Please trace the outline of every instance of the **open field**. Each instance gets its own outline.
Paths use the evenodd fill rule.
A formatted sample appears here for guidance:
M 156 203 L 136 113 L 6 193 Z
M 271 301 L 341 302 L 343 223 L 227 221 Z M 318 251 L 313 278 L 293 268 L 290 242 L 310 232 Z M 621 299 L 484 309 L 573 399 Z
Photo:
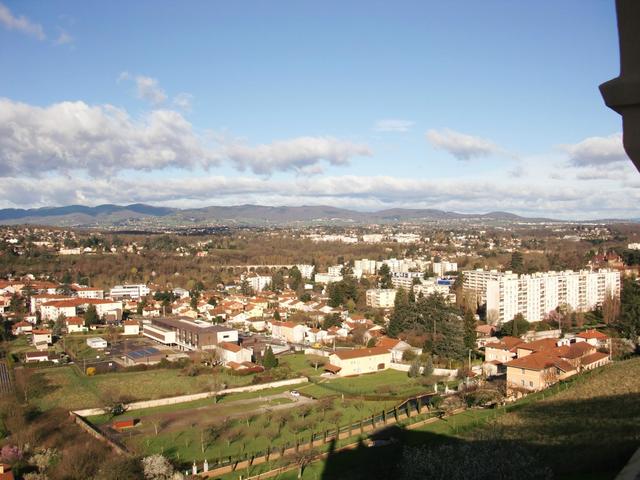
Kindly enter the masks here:
M 414 430 L 398 430 L 394 433 L 400 440 L 399 444 L 387 447 L 373 448 L 363 447 L 331 455 L 328 460 L 316 462 L 306 467 L 302 479 L 344 479 L 393 478 L 398 476 L 404 446 L 432 448 L 447 444 L 470 448 L 469 454 L 487 442 L 492 446 L 497 441 L 506 451 L 518 447 L 530 453 L 537 463 L 551 470 L 555 479 L 574 480 L 580 479 L 601 480 L 614 478 L 640 444 L 640 358 L 634 358 L 585 374 L 548 391 L 532 394 L 505 410 L 471 410 L 424 425 Z M 297 469 L 276 476 L 280 480 L 297 478 Z M 251 473 L 255 474 L 268 467 L 260 465 Z M 222 478 L 237 478 L 241 471 Z M 465 459 L 452 458 L 447 461 L 461 462 Z
M 43 410 L 60 406 L 66 409 L 74 409 L 99 407 L 106 393 L 113 393 L 126 396 L 133 400 L 144 400 L 196 393 L 212 390 L 214 386 L 211 374 L 204 373 L 196 376 L 188 376 L 178 369 L 151 369 L 144 371 L 110 373 L 87 377 L 81 374 L 72 366 L 36 370 L 28 369 L 33 377 L 28 383 L 37 384 L 37 394 L 33 399 L 35 404 Z M 233 386 L 247 385 L 251 382 L 252 376 L 233 376 L 225 372 L 219 372 L 218 377 L 220 382 Z M 27 369 L 16 370 L 16 375 L 22 375 Z
M 369 395 L 398 396 L 399 399 L 433 390 L 433 387 L 422 384 L 420 379 L 410 379 L 406 372 L 389 369 L 381 372 L 363 375 L 358 377 L 338 378 L 323 378 L 316 383 L 306 385 L 300 389 L 301 392 L 319 398 L 344 394 L 349 395 Z
M 319 385 L 306 384 L 296 388 L 319 399 L 313 402 L 302 397 L 295 405 L 291 405 L 291 397 L 283 393 L 287 388 L 224 396 L 217 405 L 210 399 L 128 412 L 116 419 L 140 419 L 140 425 L 120 436 L 120 440 L 132 450 L 143 454 L 162 453 L 179 462 L 219 458 L 261 451 L 300 441 L 307 441 L 312 434 L 335 430 L 337 426 L 351 425 L 393 407 L 412 392 L 419 390 L 425 392 L 425 387 L 407 377 L 405 372 L 386 371 L 360 377 L 325 380 Z M 398 398 L 380 401 L 365 401 L 359 398 L 348 398 L 358 394 L 375 393 L 378 384 L 396 386 L 402 393 Z M 94 423 L 106 427 L 113 419 L 105 415 L 88 418 Z M 344 392 L 346 396 L 343 400 L 339 392 Z M 310 402 L 314 405 L 304 405 Z

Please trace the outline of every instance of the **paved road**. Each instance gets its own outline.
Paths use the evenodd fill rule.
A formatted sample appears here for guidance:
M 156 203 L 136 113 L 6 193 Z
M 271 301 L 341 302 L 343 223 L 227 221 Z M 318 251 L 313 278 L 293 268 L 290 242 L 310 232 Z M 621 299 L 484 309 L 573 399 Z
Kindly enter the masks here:
M 13 392 L 13 386 L 11 380 L 9 369 L 6 362 L 2 361 L 0 364 L 0 395 L 5 395 Z

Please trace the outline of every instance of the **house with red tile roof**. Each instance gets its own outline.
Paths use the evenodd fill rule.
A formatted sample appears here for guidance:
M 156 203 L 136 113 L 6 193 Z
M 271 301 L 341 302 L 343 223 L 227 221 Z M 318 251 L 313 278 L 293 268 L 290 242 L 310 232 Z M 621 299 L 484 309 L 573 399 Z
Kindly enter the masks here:
M 584 341 L 598 348 L 610 348 L 610 337 L 603 333 L 593 329 L 589 329 L 582 332 L 576 335 L 576 339 L 579 341 Z
M 567 378 L 578 373 L 578 369 L 566 360 L 544 351 L 539 351 L 510 361 L 505 364 L 507 371 L 507 388 L 513 390 L 519 390 L 536 391 L 544 389 L 563 379 Z
M 348 376 L 357 375 L 379 371 L 389 368 L 391 361 L 391 353 L 388 348 L 380 347 L 375 347 L 371 348 L 367 348 L 347 350 L 339 350 L 333 353 L 329 357 L 329 363 L 324 366 L 325 370 L 340 376 Z

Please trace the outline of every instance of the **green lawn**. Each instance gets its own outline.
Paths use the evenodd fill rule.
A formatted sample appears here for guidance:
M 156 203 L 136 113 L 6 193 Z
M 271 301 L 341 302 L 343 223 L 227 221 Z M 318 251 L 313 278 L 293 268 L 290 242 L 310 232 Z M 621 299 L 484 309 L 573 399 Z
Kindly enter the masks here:
M 206 458 L 212 460 L 229 456 L 236 457 L 244 452 L 251 453 L 265 451 L 267 447 L 275 449 L 285 444 L 291 445 L 298 439 L 303 442 L 308 442 L 311 434 L 334 430 L 339 426 L 357 423 L 360 419 L 367 418 L 373 414 L 392 407 L 395 402 L 370 402 L 334 399 L 329 402 L 323 407 L 319 404 L 301 407 L 233 420 L 222 434 L 214 440 L 205 443 L 203 452 L 202 438 L 206 437 L 207 430 L 210 425 L 219 421 L 208 416 L 204 419 L 195 411 L 190 417 L 189 428 L 176 428 L 170 426 L 157 434 L 149 428 L 142 434 L 132 431 L 129 438 L 124 439 L 125 444 L 133 450 L 143 454 L 162 453 L 178 462 L 202 461 Z M 230 412 L 249 409 L 249 404 L 238 409 L 234 408 Z M 355 426 L 354 435 L 358 432 Z
M 294 354 L 286 355 L 279 357 L 280 365 L 289 367 L 292 371 L 297 373 L 302 376 L 313 377 L 320 376 L 324 371 L 322 367 L 323 364 L 328 362 L 329 358 L 315 355 L 306 355 L 302 353 L 296 353 Z M 318 369 L 311 363 L 318 361 Z
M 146 400 L 209 391 L 215 386 L 211 374 L 203 374 L 196 376 L 187 376 L 178 369 L 156 369 L 134 372 L 117 372 L 87 377 L 80 374 L 73 366 L 37 370 L 34 374 L 36 378 L 32 381 L 41 383 L 40 391 L 34 400 L 40 408 L 47 409 L 59 406 L 68 409 L 77 409 L 101 406 L 101 399 L 105 393 L 114 392 L 119 395 L 125 395 L 133 400 Z M 219 373 L 219 381 L 226 384 L 230 387 L 246 385 L 251 382 L 252 376 L 234 376 L 223 371 Z
M 303 479 L 339 479 L 390 478 L 399 474 L 393 469 L 404 446 L 440 445 L 446 442 L 474 442 L 468 445 L 480 444 L 488 439 L 497 439 L 506 445 L 519 445 L 535 456 L 537 464 L 550 468 L 555 479 L 570 480 L 579 479 L 602 480 L 614 478 L 640 444 L 638 433 L 640 429 L 640 358 L 632 358 L 574 378 L 549 390 L 531 395 L 505 409 L 471 410 L 400 433 L 401 442 L 398 446 L 379 448 L 364 448 L 337 454 L 329 461 L 316 462 L 305 469 Z M 297 479 L 297 470 L 277 476 L 281 479 Z M 246 472 L 235 472 L 235 476 L 226 476 L 222 478 L 235 478 Z M 260 467 L 256 467 L 249 473 L 256 474 Z
M 323 379 L 320 383 L 306 385 L 300 389 L 303 392 L 318 398 L 335 395 L 373 395 L 396 396 L 400 399 L 401 398 L 432 391 L 432 387 L 422 385 L 419 380 L 409 378 L 406 372 L 389 369 L 379 372 L 356 377 Z

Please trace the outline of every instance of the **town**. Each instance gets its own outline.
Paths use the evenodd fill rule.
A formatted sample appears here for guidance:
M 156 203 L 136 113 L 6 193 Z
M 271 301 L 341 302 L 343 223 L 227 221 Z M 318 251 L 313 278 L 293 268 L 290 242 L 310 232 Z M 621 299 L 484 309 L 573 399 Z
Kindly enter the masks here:
M 625 312 L 640 299 L 637 280 L 640 230 L 624 225 L 577 226 L 556 224 L 543 235 L 532 233 L 530 226 L 497 227 L 408 227 L 391 231 L 386 227 L 327 234 L 320 229 L 287 229 L 226 231 L 194 238 L 160 233 L 141 239 L 135 234 L 36 227 L 5 227 L 1 234 L 5 279 L 0 281 L 0 303 L 4 325 L 2 390 L 15 393 L 20 409 L 36 408 L 51 415 L 71 415 L 75 426 L 91 434 L 102 458 L 106 449 L 145 460 L 129 469 L 160 459 L 179 473 L 215 478 L 264 471 L 278 464 L 304 468 L 332 442 L 344 444 L 359 436 L 376 445 L 397 441 L 397 434 L 383 433 L 394 424 L 417 430 L 464 415 L 503 411 L 580 379 L 634 356 L 638 318 Z M 304 251 L 297 260 L 281 254 L 266 264 L 247 256 L 243 266 L 232 256 L 221 264 L 220 253 L 248 251 L 256 241 L 267 251 L 271 244 L 290 243 L 289 252 Z M 163 275 L 163 264 L 175 261 L 185 271 Z M 103 272 L 101 261 L 124 265 L 121 272 Z M 373 258 L 358 257 L 358 244 Z M 17 442 L 10 447 L 21 452 L 27 447 Z M 554 245 L 555 254 L 547 255 L 545 245 Z M 540 264 L 561 268 L 538 271 Z M 577 241 L 568 231 L 581 231 Z M 30 468 L 20 461 L 14 468 Z M 108 284 L 114 277 L 125 282 Z

